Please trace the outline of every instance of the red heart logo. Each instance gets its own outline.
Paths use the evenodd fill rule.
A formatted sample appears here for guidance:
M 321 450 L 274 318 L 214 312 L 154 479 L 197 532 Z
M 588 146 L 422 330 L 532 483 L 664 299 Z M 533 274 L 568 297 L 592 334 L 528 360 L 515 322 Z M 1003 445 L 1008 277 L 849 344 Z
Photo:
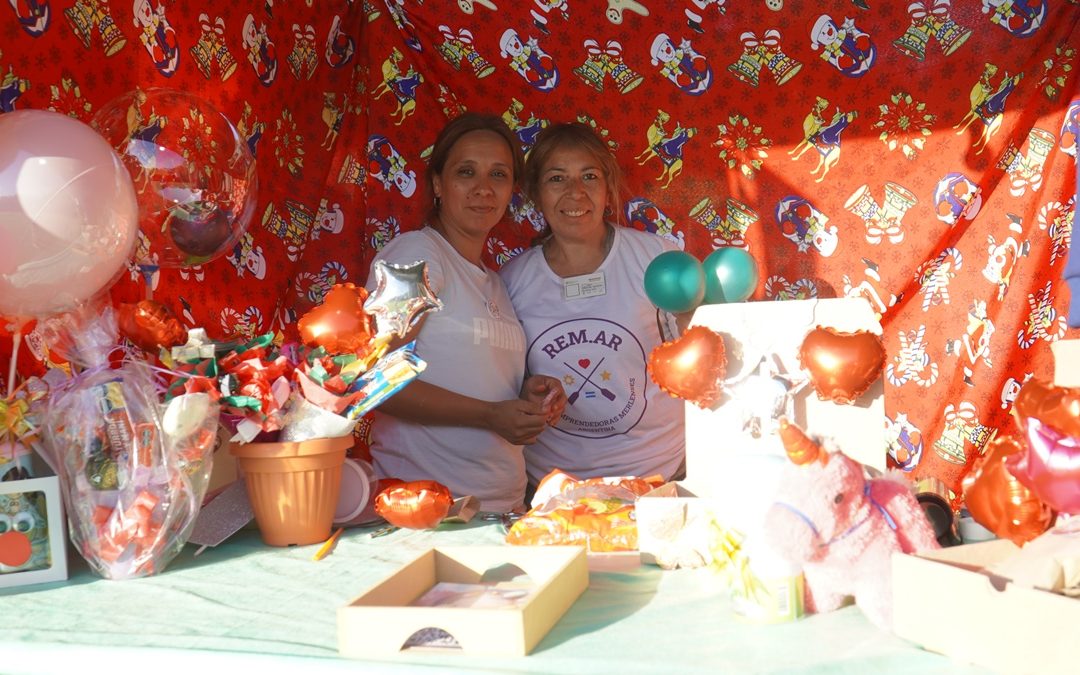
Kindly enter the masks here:
M 31 558 L 32 550 L 29 538 L 21 532 L 10 531 L 0 535 L 0 564 L 12 567 L 18 567 L 23 565 Z
M 592 362 L 588 359 L 584 359 L 584 358 L 578 360 L 578 364 L 582 369 L 587 368 L 590 364 Z

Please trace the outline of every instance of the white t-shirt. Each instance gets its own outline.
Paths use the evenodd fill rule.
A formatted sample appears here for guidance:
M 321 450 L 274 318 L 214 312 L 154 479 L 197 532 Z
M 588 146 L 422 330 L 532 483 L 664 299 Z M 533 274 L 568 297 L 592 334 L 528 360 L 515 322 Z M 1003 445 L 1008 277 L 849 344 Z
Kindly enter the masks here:
M 375 259 L 397 264 L 410 264 L 420 260 L 426 261 L 430 288 L 443 303 L 443 309 L 425 314 L 425 323 L 417 339 L 416 352 L 428 365 L 418 379 L 455 392 L 489 402 L 518 398 L 524 375 L 524 335 L 502 281 L 493 270 L 479 268 L 461 256 L 437 231 L 429 227 L 397 236 L 382 249 Z M 456 497 L 472 495 L 480 499 L 484 511 L 507 511 L 522 505 L 526 480 L 522 449 L 493 432 L 479 428 L 425 425 L 404 421 L 376 410 L 372 430 L 372 452 L 375 470 L 380 477 L 394 477 L 407 481 L 429 479 L 445 484 Z M 374 260 L 366 288 L 371 291 L 375 286 Z
M 582 289 L 556 275 L 548 265 L 540 247 L 531 248 L 510 261 L 500 271 L 527 337 L 527 373 L 549 375 L 562 380 L 569 401 L 557 426 L 545 430 L 534 445 L 525 447 L 526 467 L 532 484 L 555 468 L 583 477 L 662 474 L 666 480 L 676 473 L 685 459 L 684 403 L 662 392 L 647 374 L 647 360 L 652 350 L 662 342 L 657 311 L 644 293 L 644 273 L 649 263 L 662 252 L 675 249 L 673 244 L 660 237 L 629 228 L 616 227 L 611 250 L 597 271 L 604 277 L 603 293 L 582 298 Z

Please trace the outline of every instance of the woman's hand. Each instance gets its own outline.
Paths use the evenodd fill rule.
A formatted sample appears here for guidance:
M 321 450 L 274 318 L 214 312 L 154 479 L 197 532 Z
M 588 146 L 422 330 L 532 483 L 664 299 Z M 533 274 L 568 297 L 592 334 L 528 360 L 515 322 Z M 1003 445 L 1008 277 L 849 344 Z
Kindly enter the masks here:
M 491 403 L 487 427 L 515 445 L 527 445 L 535 442 L 540 433 L 545 429 L 547 421 L 541 402 L 518 399 L 509 400 Z
M 560 418 L 565 407 L 567 400 L 561 381 L 556 378 L 544 375 L 532 375 L 524 382 L 522 387 L 521 398 L 527 401 L 540 403 L 548 424 L 554 426 Z

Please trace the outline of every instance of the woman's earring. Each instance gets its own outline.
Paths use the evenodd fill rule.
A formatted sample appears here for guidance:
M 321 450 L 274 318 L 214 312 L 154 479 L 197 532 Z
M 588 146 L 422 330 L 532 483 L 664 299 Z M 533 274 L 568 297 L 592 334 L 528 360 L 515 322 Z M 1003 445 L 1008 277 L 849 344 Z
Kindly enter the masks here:
M 606 206 L 604 212 L 605 217 L 610 217 L 614 215 L 614 211 L 613 210 L 610 206 Z
M 440 209 L 442 201 L 440 196 L 436 195 L 434 198 L 434 203 L 436 210 Z

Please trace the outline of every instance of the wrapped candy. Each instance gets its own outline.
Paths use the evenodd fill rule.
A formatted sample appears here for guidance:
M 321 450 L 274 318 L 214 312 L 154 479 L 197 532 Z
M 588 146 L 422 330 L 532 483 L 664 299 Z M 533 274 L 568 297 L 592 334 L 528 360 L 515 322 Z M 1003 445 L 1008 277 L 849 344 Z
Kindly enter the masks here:
M 426 363 L 414 353 L 415 341 L 403 346 L 387 355 L 361 376 L 356 379 L 350 387 L 350 391 L 358 392 L 361 396 L 357 403 L 349 407 L 345 413 L 350 419 L 357 420 L 396 393 L 420 374 L 426 367 Z
M 581 480 L 560 471 L 554 471 L 541 481 L 533 503 L 538 504 L 510 528 L 506 541 L 513 545 L 583 545 L 591 552 L 633 551 L 638 549 L 638 538 L 635 510 L 636 499 L 663 482 L 659 477 L 644 479 L 632 477 L 598 478 Z
M 259 433 L 279 430 L 282 426 L 285 413 L 285 406 L 291 394 L 291 380 L 294 366 L 285 356 L 272 350 L 273 334 L 266 334 L 229 352 L 217 361 L 218 378 L 217 382 L 221 397 L 222 412 L 236 420 L 236 435 L 246 442 L 253 440 Z
M 171 399 L 166 406 L 160 405 L 150 366 L 140 362 L 126 362 L 118 369 L 108 367 L 100 339 L 92 345 L 82 343 L 77 350 L 87 369 L 50 392 L 45 411 L 44 437 L 58 465 L 67 504 L 71 540 L 96 573 L 111 579 L 135 578 L 160 572 L 185 545 L 209 481 L 219 408 L 216 400 L 209 393 L 184 393 Z M 116 334 L 110 309 L 95 324 L 89 335 Z
M 280 436 L 281 441 L 297 441 L 315 438 L 332 438 L 349 434 L 359 418 L 397 392 L 424 370 L 427 364 L 414 354 L 415 342 L 411 342 L 379 359 L 385 351 L 385 344 L 363 357 L 356 353 L 329 355 L 320 347 L 308 353 L 294 372 L 294 378 L 299 385 L 288 405 L 288 410 Z

